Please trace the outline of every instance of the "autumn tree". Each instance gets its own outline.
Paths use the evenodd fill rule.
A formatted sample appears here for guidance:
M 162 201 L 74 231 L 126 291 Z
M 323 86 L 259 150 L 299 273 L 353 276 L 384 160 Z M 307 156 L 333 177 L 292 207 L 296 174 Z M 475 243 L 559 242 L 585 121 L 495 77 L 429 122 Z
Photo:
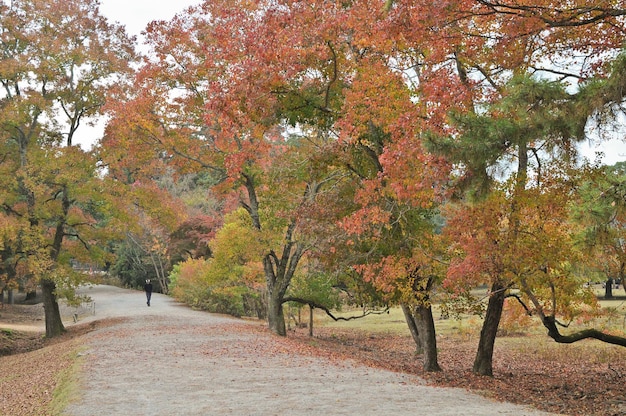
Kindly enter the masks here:
M 476 236 L 464 241 L 471 245 L 478 243 L 473 249 L 466 247 L 468 253 L 478 249 L 477 257 L 465 257 L 464 264 L 469 268 L 477 268 L 486 272 L 491 290 L 473 371 L 479 374 L 491 375 L 493 348 L 505 298 L 509 290 L 516 282 L 509 273 L 514 266 L 512 256 L 520 238 L 521 226 L 524 220 L 521 208 L 527 198 L 527 186 L 543 186 L 543 171 L 551 154 L 569 161 L 575 148 L 572 139 L 580 138 L 585 119 L 577 120 L 573 108 L 575 103 L 570 101 L 568 106 L 565 93 L 556 85 L 530 80 L 521 80 L 511 82 L 509 95 L 505 95 L 502 102 L 494 106 L 492 113 L 458 118 L 464 134 L 451 145 L 459 150 L 463 156 L 458 160 L 466 164 L 471 172 L 487 173 L 487 167 L 493 167 L 510 153 L 517 166 L 511 180 L 513 184 L 508 196 L 508 214 L 497 209 L 491 219 L 482 215 L 466 218 L 466 225 L 470 225 L 474 219 L 481 228 L 490 229 L 483 221 L 495 222 L 496 231 L 505 220 L 505 237 L 487 237 L 487 241 L 478 241 Z M 485 258 L 493 261 L 471 261 L 483 259 L 483 255 L 478 253 L 492 253 Z M 486 206 L 478 209 L 483 213 L 492 212 Z M 463 232 L 464 227 L 458 223 L 459 230 L 454 232 Z M 454 154 L 454 150 L 449 148 L 448 154 Z M 543 267 L 538 263 L 535 268 Z
M 336 68 L 338 61 L 333 45 L 316 31 L 303 31 L 301 24 L 312 25 L 314 8 L 301 15 L 298 4 L 293 10 L 252 3 L 224 4 L 211 2 L 168 23 L 156 23 L 149 28 L 148 38 L 155 50 L 155 60 L 143 68 L 138 77 L 137 88 L 110 125 L 106 144 L 113 173 L 123 162 L 113 154 L 117 150 L 134 146 L 137 159 L 145 156 L 148 162 L 160 151 L 172 157 L 170 165 L 184 173 L 186 169 L 211 171 L 221 180 L 217 188 L 231 200 L 237 200 L 250 215 L 252 227 L 262 234 L 267 245 L 263 258 L 264 270 L 268 291 L 268 317 L 271 330 L 284 336 L 285 328 L 282 306 L 284 295 L 307 245 L 299 239 L 300 211 L 310 204 L 328 180 L 325 171 L 306 169 L 308 154 L 285 140 L 285 121 L 299 126 L 301 144 L 311 141 L 307 151 L 320 153 L 329 137 L 327 120 L 332 119 L 331 109 L 335 102 L 335 89 L 339 85 Z M 288 153 L 300 158 L 304 171 L 284 172 L 283 189 L 271 189 L 266 180 L 272 160 Z M 274 29 L 284 24 L 285 43 L 275 42 Z M 264 196 L 265 192 L 282 197 L 276 200 Z M 268 54 L 267 50 L 275 50 L 276 54 Z M 226 203 L 227 210 L 234 207 Z
M 552 150 L 560 149 L 560 155 L 571 161 L 575 155 L 575 140 L 582 140 L 586 122 L 596 109 L 610 101 L 620 102 L 608 93 L 596 95 L 597 100 L 583 99 L 583 92 L 575 100 L 569 100 L 564 88 L 608 75 L 611 69 L 606 63 L 614 59 L 622 45 L 624 30 L 622 9 L 603 2 L 589 6 L 588 2 L 575 2 L 564 5 L 549 1 L 520 6 L 516 2 L 458 1 L 449 2 L 445 8 L 434 8 L 425 2 L 399 1 L 386 2 L 392 30 L 402 35 L 401 50 L 414 61 L 418 81 L 419 101 L 423 106 L 429 130 L 438 135 L 448 135 L 452 141 L 439 147 L 456 166 L 458 189 L 471 189 L 474 196 L 486 196 L 501 172 L 516 176 L 518 195 L 534 180 L 531 175 L 545 168 Z M 474 368 L 477 373 L 491 374 L 489 347 L 481 342 Z M 518 110 L 491 107 L 511 94 L 511 86 L 517 83 L 528 87 L 517 88 Z M 533 87 L 521 79 L 532 78 L 559 81 L 562 87 L 537 84 Z M 498 316 L 502 297 L 487 309 L 486 323 L 499 321 L 492 318 L 491 310 Z M 507 287 L 506 281 L 492 286 L 492 294 L 499 297 Z M 495 329 L 484 333 L 484 340 L 495 337 Z M 537 107 L 546 103 L 546 98 L 552 101 L 542 110 Z M 517 209 L 512 203 L 513 218 Z M 517 170 L 511 168 L 507 163 L 513 163 Z
M 108 184 L 98 176 L 95 158 L 78 146 L 77 140 L 81 125 L 92 122 L 101 111 L 109 84 L 122 79 L 113 76 L 126 70 L 133 54 L 131 41 L 120 27 L 108 24 L 99 13 L 97 1 L 55 2 L 33 0 L 0 2 L 2 60 L 0 64 L 0 80 L 2 84 L 0 126 L 2 185 L 1 205 L 4 214 L 13 218 L 19 225 L 11 241 L 11 251 L 3 251 L 3 265 L 20 269 L 23 275 L 34 278 L 42 287 L 46 320 L 46 336 L 57 336 L 64 330 L 57 302 L 58 286 L 67 280 L 70 257 L 99 259 L 103 254 L 96 243 L 99 235 L 116 229 L 112 222 L 103 223 L 114 210 L 112 199 L 107 198 L 104 190 Z
M 558 85 L 546 81 L 520 80 L 511 81 L 509 93 L 504 95 L 502 102 L 494 106 L 492 113 L 457 118 L 464 133 L 454 145 L 462 152 L 469 152 L 461 160 L 469 167 L 468 171 L 487 173 L 487 167 L 495 167 L 497 161 L 506 155 L 506 151 L 514 149 L 517 168 L 513 175 L 516 185 L 510 190 L 510 215 L 508 221 L 511 239 L 507 239 L 514 247 L 521 231 L 516 227 L 525 220 L 522 215 L 531 215 L 520 210 L 529 188 L 545 186 L 544 174 L 565 161 L 574 161 L 576 154 L 575 142 L 584 137 L 584 127 L 588 119 L 593 113 L 587 104 L 588 90 L 583 88 L 576 94 L 568 94 Z M 491 374 L 490 353 L 485 351 L 491 351 L 504 296 L 513 281 L 498 279 L 492 282 L 492 296 L 489 306 L 494 302 L 493 296 L 498 296 L 499 300 L 492 308 L 488 307 L 474 370 L 481 374 Z M 508 267 L 505 263 L 500 265 L 500 273 Z M 536 232 L 546 231 L 540 223 Z M 566 184 L 569 179 L 564 174 L 561 180 Z M 449 154 L 454 154 L 454 149 L 448 148 Z M 505 253 L 509 245 L 501 248 Z M 536 267 L 546 263 L 544 259 Z M 495 310 L 493 318 L 491 312 Z
M 348 150 L 345 165 L 354 177 L 356 187 L 353 198 L 354 210 L 341 220 L 342 226 L 350 237 L 351 249 L 355 253 L 353 267 L 369 282 L 382 293 L 387 302 L 403 306 L 410 329 L 419 351 L 423 353 L 425 371 L 439 371 L 434 323 L 432 313 L 431 289 L 443 278 L 441 253 L 437 241 L 437 207 L 445 192 L 441 185 L 447 173 L 447 165 L 438 158 L 428 154 L 420 143 L 421 107 L 411 102 L 411 93 L 398 72 L 385 69 L 376 59 L 361 58 L 366 62 L 356 77 L 348 94 L 342 123 L 351 122 L 351 136 L 344 139 Z M 359 101 L 367 101 L 370 106 L 360 107 Z

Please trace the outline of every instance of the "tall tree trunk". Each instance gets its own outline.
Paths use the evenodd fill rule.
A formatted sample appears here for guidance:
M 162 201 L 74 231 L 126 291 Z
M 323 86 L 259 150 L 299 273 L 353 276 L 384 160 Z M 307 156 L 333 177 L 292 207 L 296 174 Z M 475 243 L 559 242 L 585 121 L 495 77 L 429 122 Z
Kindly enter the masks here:
M 410 332 L 416 346 L 416 354 L 422 354 L 424 350 L 422 344 L 419 334 L 418 328 L 412 311 L 410 306 L 403 303 L 401 306 L 403 312 Z
M 54 281 L 49 279 L 42 279 L 41 283 L 45 315 L 46 333 L 46 337 L 51 338 L 62 334 L 65 330 L 62 321 L 58 304 L 55 293 L 56 285 Z
M 503 284 L 499 282 L 492 283 L 490 296 L 482 329 L 480 335 L 479 343 L 472 371 L 477 375 L 493 376 L 493 366 L 492 368 L 494 346 L 498 328 L 502 314 L 505 297 L 505 288 Z
M 480 335 L 479 343 L 472 370 L 475 374 L 489 376 L 493 376 L 493 355 L 496 336 L 503 310 L 506 287 L 501 281 L 497 280 L 492 284 L 491 292 L 483 324 Z M 515 245 L 520 228 L 520 211 L 518 201 L 523 195 L 528 179 L 528 143 L 521 139 L 518 145 L 518 170 L 516 176 L 516 184 L 511 206 L 510 218 L 511 226 L 511 234 L 512 238 L 511 247 Z

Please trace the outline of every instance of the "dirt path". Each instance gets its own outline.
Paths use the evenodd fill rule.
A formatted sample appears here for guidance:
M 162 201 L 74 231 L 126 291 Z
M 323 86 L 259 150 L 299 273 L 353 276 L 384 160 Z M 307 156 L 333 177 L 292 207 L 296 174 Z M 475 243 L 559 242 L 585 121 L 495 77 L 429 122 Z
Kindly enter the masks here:
M 86 316 L 81 322 L 108 317 L 127 318 L 112 326 L 101 328 L 88 335 L 84 358 L 82 396 L 78 402 L 70 405 L 63 414 L 70 416 L 117 415 L 357 415 L 548 415 L 526 407 L 505 403 L 498 403 L 459 389 L 427 387 L 419 378 L 364 366 L 355 362 L 322 358 L 300 351 L 294 352 L 294 342 L 270 334 L 255 323 L 191 310 L 162 295 L 154 294 L 151 307 L 146 307 L 144 293 L 107 286 L 96 286 L 85 290 L 95 301 L 95 315 Z

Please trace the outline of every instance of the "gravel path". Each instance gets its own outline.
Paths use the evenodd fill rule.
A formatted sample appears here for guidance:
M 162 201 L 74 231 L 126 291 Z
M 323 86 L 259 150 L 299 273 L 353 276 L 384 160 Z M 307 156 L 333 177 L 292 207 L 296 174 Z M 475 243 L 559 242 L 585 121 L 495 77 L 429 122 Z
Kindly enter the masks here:
M 95 314 L 84 318 L 79 322 L 110 317 L 124 317 L 120 322 L 91 332 L 88 336 L 82 377 L 83 385 L 80 400 L 67 408 L 64 414 L 70 416 L 115 415 L 360 415 L 548 415 L 527 407 L 493 401 L 460 389 L 430 387 L 417 377 L 368 367 L 352 361 L 316 357 L 304 351 L 294 352 L 293 343 L 259 328 L 258 324 L 232 318 L 195 311 L 178 304 L 166 296 L 154 294 L 150 308 L 146 306 L 144 293 L 100 285 L 82 290 L 95 300 Z

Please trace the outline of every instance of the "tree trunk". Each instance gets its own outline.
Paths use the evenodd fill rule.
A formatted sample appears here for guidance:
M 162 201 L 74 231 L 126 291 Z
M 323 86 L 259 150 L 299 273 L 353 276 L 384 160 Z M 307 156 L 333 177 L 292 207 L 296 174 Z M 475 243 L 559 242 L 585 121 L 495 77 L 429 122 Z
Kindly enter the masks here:
M 487 376 L 493 376 L 493 369 L 492 365 L 494 346 L 498 328 L 502 314 L 505 297 L 505 287 L 499 282 L 495 282 L 491 288 L 491 295 L 489 300 L 483 325 L 480 335 L 479 343 L 472 371 L 476 374 Z
M 416 323 L 412 312 L 410 306 L 403 303 L 401 307 L 405 317 L 409 330 L 416 345 L 416 354 L 422 354 L 424 351 L 421 340 L 419 334 L 418 328 Z
M 54 281 L 49 279 L 43 279 L 41 282 L 45 315 L 46 331 L 46 337 L 50 338 L 58 336 L 65 332 L 65 329 L 62 322 L 59 308 L 55 293 L 56 285 Z
M 612 278 L 608 278 L 605 284 L 605 299 L 612 299 L 613 297 L 613 286 L 614 282 Z
M 269 292 L 268 301 L 268 321 L 270 330 L 276 334 L 282 336 L 286 336 L 286 328 L 284 315 L 283 308 L 283 297 L 279 290 Z
M 295 221 L 288 227 L 285 240 L 289 242 L 283 246 L 283 251 L 280 259 L 272 252 L 265 256 L 263 260 L 265 276 L 266 277 L 268 297 L 268 320 L 270 330 L 278 335 L 286 336 L 286 327 L 283 309 L 284 297 L 295 272 L 297 266 L 303 254 L 303 250 L 300 245 L 291 241 L 292 234 L 295 227 Z
M 313 335 L 313 320 L 314 310 L 313 306 L 309 305 L 309 336 L 312 337 Z
M 270 330 L 278 335 L 286 336 L 286 327 L 283 309 L 283 303 L 285 294 L 304 251 L 303 247 L 294 240 L 293 236 L 297 223 L 296 217 L 290 222 L 285 231 L 283 248 L 280 257 L 272 250 L 263 257 L 263 264 L 267 287 L 268 305 L 267 316 Z M 250 215 L 254 228 L 260 231 L 262 228 L 259 213 L 259 204 L 256 193 L 254 178 L 249 175 L 242 173 L 249 200 L 247 204 L 242 201 L 243 207 Z M 305 198 L 311 198 L 309 194 L 305 191 Z
M 424 353 L 423 359 L 424 371 L 431 372 L 436 372 L 441 371 L 438 361 L 435 326 L 432 312 L 432 308 L 430 304 L 427 306 L 422 304 L 415 308 L 414 315 Z

